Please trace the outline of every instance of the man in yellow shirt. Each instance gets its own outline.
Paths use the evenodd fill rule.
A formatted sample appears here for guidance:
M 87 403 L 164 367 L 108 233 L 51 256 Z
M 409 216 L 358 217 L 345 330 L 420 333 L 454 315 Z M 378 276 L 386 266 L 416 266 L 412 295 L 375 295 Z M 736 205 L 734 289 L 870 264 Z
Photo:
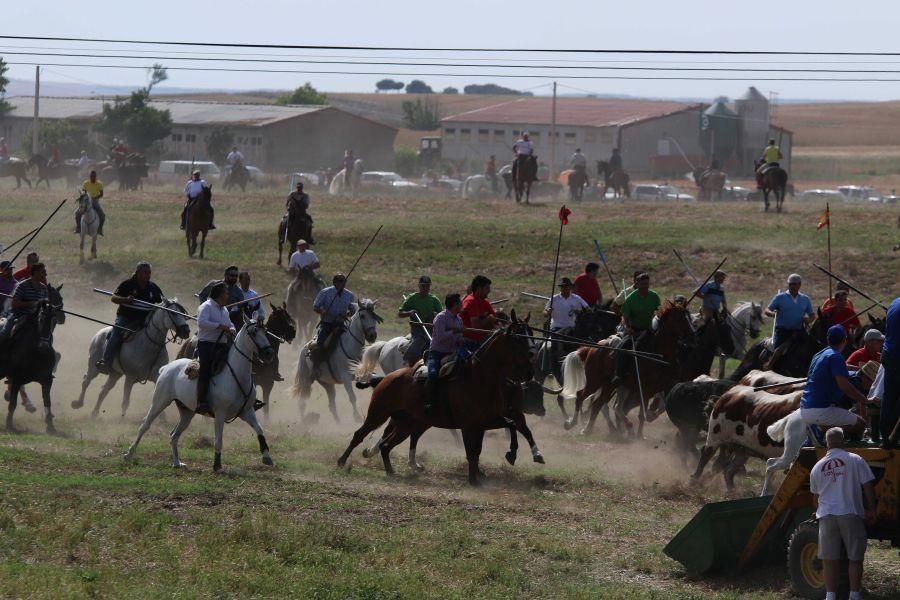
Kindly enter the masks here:
M 757 171 L 761 173 L 770 166 L 778 166 L 778 162 L 783 158 L 783 156 L 778 145 L 776 144 L 775 139 L 770 139 L 762 155 L 762 163 Z
M 84 181 L 81 187 L 91 197 L 94 210 L 96 210 L 100 218 L 98 234 L 103 235 L 103 227 L 105 220 L 105 214 L 98 201 L 103 197 L 103 184 L 98 180 L 96 171 L 92 170 L 89 174 L 89 179 Z M 75 220 L 76 222 L 75 233 L 80 233 L 80 221 L 82 214 L 80 207 L 75 213 Z

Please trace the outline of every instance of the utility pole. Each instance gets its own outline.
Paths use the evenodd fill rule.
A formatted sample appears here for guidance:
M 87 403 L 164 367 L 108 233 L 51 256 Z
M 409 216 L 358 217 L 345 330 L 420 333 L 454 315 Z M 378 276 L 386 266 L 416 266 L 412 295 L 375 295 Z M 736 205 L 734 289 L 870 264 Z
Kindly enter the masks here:
M 35 66 L 35 80 L 34 103 L 34 107 L 32 133 L 32 155 L 39 153 L 39 130 L 39 107 L 40 85 L 40 66 Z
M 556 114 L 557 92 L 557 84 L 555 81 L 553 84 L 552 107 L 550 141 L 550 172 L 551 180 L 554 180 L 556 173 L 556 164 L 555 160 L 556 156 L 556 139 L 557 135 L 556 128 Z

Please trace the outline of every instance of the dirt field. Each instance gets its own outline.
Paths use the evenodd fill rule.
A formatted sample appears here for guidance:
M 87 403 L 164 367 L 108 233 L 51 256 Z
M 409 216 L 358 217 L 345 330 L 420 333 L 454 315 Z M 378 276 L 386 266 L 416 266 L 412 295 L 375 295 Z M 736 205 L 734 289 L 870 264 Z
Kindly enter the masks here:
M 699 485 L 688 482 L 689 469 L 671 452 L 672 429 L 664 417 L 649 425 L 645 441 L 622 442 L 609 439 L 603 425 L 588 439 L 562 429 L 558 410 L 547 401 L 548 416 L 531 421 L 547 465 L 533 464 L 525 446 L 514 468 L 505 464 L 506 433 L 490 435 L 482 458 L 488 481 L 481 490 L 465 485 L 465 457 L 446 432 L 428 432 L 418 446 L 426 472 L 415 477 L 405 467 L 405 444 L 393 454 L 398 476 L 386 479 L 379 462 L 353 454 L 351 470 L 337 470 L 335 462 L 355 426 L 342 393 L 337 397 L 342 423 L 333 424 L 319 390 L 310 409 L 322 415 L 318 424 L 301 424 L 287 383 L 276 388 L 272 416 L 265 425 L 276 468 L 261 467 L 254 435 L 241 423 L 226 427 L 223 476 L 212 474 L 211 421 L 197 419 L 182 440 L 182 458 L 191 467 L 184 472 L 171 469 L 167 432 L 174 419 L 154 425 L 129 465 L 121 457 L 149 403 L 152 385 L 137 386 L 128 415 L 120 417 L 121 386 L 112 392 L 98 421 L 89 417 L 100 382 L 90 389 L 86 408 L 71 410 L 86 364 L 85 350 L 97 326 L 71 318 L 56 331 L 56 347 L 64 354 L 52 393 L 61 436 L 44 435 L 39 415 L 16 412 L 17 423 L 29 433 L 0 437 L 0 597 L 250 597 L 393 598 L 447 597 L 788 598 L 786 570 L 776 567 L 729 578 L 692 579 L 661 548 L 703 503 L 725 498 L 721 477 L 711 476 Z M 527 207 L 496 201 L 464 202 L 456 198 L 328 198 L 312 193 L 318 253 L 325 273 L 346 269 L 380 223 L 386 226 L 347 287 L 380 303 L 380 339 L 405 331 L 394 309 L 422 271 L 433 276 L 436 294 L 462 290 L 474 274 L 482 271 L 495 281 L 493 299 L 509 297 L 517 312 L 539 311 L 539 304 L 521 299 L 519 291 L 547 293 L 551 284 L 559 202 L 546 200 Z M 676 246 L 699 274 L 709 270 L 726 255 L 729 300 L 767 300 L 793 270 L 805 275 L 804 289 L 820 304 L 828 283 L 809 263 L 825 261 L 825 235 L 814 230 L 820 207 L 788 203 L 785 214 L 764 214 L 757 204 L 629 204 L 588 202 L 576 205 L 562 245 L 561 273 L 572 276 L 594 256 L 592 239 L 599 239 L 618 279 L 637 268 L 649 269 L 661 294 L 688 293 L 692 287 L 670 250 Z M 33 245 L 48 265 L 52 283 L 62 283 L 67 308 L 111 320 L 114 307 L 89 289 L 115 286 L 142 257 L 154 263 L 154 281 L 193 310 L 192 294 L 232 262 L 252 271 L 258 291 L 282 294 L 288 278 L 275 264 L 275 230 L 284 205 L 282 193 L 216 194 L 218 229 L 210 234 L 207 260 L 188 259 L 177 219 L 181 201 L 176 189 L 151 189 L 138 193 L 110 193 L 104 204 L 110 219 L 98 259 L 81 267 L 68 205 Z M 845 205 L 833 209 L 834 268 L 881 299 L 896 296 L 900 254 L 890 250 L 898 240 L 897 207 Z M 14 239 L 38 223 L 67 192 L 58 187 L 50 192 L 0 190 L 1 238 Z M 865 585 L 875 599 L 900 595 L 898 553 L 877 542 L 872 550 Z M 751 460 L 749 476 L 740 479 L 738 496 L 757 495 L 761 482 L 761 462 Z M 297 348 L 285 348 L 281 356 L 283 374 L 292 380 Z

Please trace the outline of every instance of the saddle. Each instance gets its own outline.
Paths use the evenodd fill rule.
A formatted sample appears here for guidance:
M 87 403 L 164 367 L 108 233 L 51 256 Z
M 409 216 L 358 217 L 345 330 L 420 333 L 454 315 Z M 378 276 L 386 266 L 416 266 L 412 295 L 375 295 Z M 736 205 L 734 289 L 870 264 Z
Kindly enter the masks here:
M 215 377 L 226 367 L 229 346 L 225 346 L 214 355 L 210 378 Z M 195 380 L 199 377 L 200 361 L 196 358 L 192 358 L 185 367 L 184 372 L 189 380 Z
M 450 354 L 442 359 L 438 380 L 447 380 L 452 379 L 455 374 L 460 361 L 457 354 Z M 423 383 L 427 381 L 428 377 L 428 371 L 426 363 L 421 363 L 415 370 L 413 374 L 413 381 L 417 383 Z
M 317 365 L 328 359 L 334 351 L 339 342 L 341 336 L 345 330 L 343 326 L 337 328 L 332 331 L 323 343 L 320 343 L 318 339 L 311 341 L 308 346 L 308 355 L 314 366 Z

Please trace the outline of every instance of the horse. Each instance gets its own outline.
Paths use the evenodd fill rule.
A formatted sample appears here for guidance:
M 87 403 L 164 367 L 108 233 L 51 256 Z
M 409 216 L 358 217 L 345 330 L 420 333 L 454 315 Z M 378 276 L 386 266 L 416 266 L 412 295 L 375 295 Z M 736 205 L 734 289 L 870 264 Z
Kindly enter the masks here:
M 226 172 L 224 182 L 224 189 L 227 191 L 236 186 L 240 187 L 242 192 L 246 191 L 246 187 L 251 179 L 250 173 L 246 166 L 241 163 L 237 163 L 226 168 Z
M 204 258 L 205 241 L 207 236 L 211 219 L 211 207 L 212 193 L 211 186 L 202 187 L 201 195 L 196 199 L 195 203 L 187 208 L 185 233 L 189 258 L 193 258 L 197 248 L 197 236 L 201 235 L 200 248 L 200 259 Z
M 799 330 L 790 339 L 786 341 L 775 352 L 771 350 L 771 338 L 757 342 L 749 349 L 741 362 L 729 377 L 736 382 L 753 370 L 770 370 L 782 375 L 797 377 L 802 377 L 806 376 L 809 366 L 814 355 L 826 346 L 827 319 L 819 312 L 819 317 L 806 329 Z
M 125 339 L 118 355 L 110 366 L 110 372 L 100 392 L 95 406 L 92 412 L 92 418 L 99 415 L 102 403 L 121 377 L 125 377 L 121 417 L 124 418 L 130 403 L 130 395 L 135 382 L 156 382 L 161 367 L 170 361 L 166 346 L 169 331 L 173 333 L 173 341 L 190 338 L 190 329 L 186 321 L 187 311 L 174 299 L 162 301 L 160 308 L 149 311 L 142 328 Z M 107 327 L 98 331 L 90 341 L 87 371 L 83 377 L 81 392 L 79 398 L 71 403 L 72 409 L 80 409 L 84 404 L 86 392 L 91 383 L 99 374 L 96 364 L 103 356 L 112 327 Z
M 407 366 L 402 358 L 406 347 L 410 342 L 410 335 L 395 337 L 386 341 L 377 341 L 371 344 L 365 349 L 361 361 L 355 370 L 355 376 L 359 384 L 370 382 L 376 366 L 381 368 L 383 373 L 387 374 Z
M 424 385 L 414 379 L 412 369 L 402 369 L 389 374 L 378 384 L 373 392 L 365 421 L 355 433 L 350 443 L 338 460 L 338 465 L 343 467 L 354 449 L 370 434 L 390 419 L 395 423 L 390 436 L 379 445 L 386 472 L 393 473 L 389 455 L 391 449 L 410 436 L 412 446 L 428 428 L 461 429 L 469 468 L 469 483 L 476 486 L 479 482 L 479 459 L 485 430 L 508 426 L 507 417 L 510 413 L 508 394 L 505 390 L 508 380 L 517 385 L 531 380 L 533 376 L 531 351 L 527 339 L 527 322 L 518 320 L 512 310 L 509 324 L 493 332 L 482 344 L 459 375 L 442 381 L 440 388 L 442 409 L 439 414 L 429 416 L 424 414 Z
M 333 178 L 329 186 L 328 195 L 343 195 L 349 192 L 355 196 L 359 188 L 361 178 L 364 168 L 364 164 L 362 159 L 356 159 L 348 179 L 346 171 L 346 168 L 341 169 Z
M 753 339 L 757 339 L 760 334 L 761 328 L 765 321 L 762 305 L 751 301 L 739 303 L 731 314 L 731 318 L 727 320 L 731 326 L 734 349 L 731 357 L 741 360 L 746 356 L 746 344 L 747 334 Z
M 253 362 L 258 359 L 264 363 L 273 360 L 275 353 L 269 342 L 265 325 L 244 315 L 244 325 L 237 334 L 228 352 L 225 367 L 212 377 L 207 399 L 214 415 L 215 431 L 215 455 L 213 469 L 217 472 L 222 470 L 221 455 L 224 424 L 239 417 L 257 432 L 263 465 L 273 466 L 264 433 L 255 415 L 254 404 L 256 392 L 252 374 Z M 178 359 L 167 364 L 160 369 L 151 407 L 140 426 L 135 439 L 125 454 L 125 460 L 131 459 L 139 442 L 152 423 L 171 403 L 176 402 L 181 419 L 170 434 L 173 465 L 177 469 L 187 466 L 179 460 L 178 443 L 180 437 L 195 415 L 196 404 L 197 382 L 188 375 L 191 359 Z
M 477 199 L 485 193 L 489 193 L 493 195 L 499 194 L 499 186 L 495 191 L 490 178 L 482 174 L 477 174 L 466 178 L 463 183 L 461 190 L 462 199 L 466 200 L 473 199 Z M 498 185 L 501 180 L 502 176 L 498 174 L 497 177 Z
M 122 163 L 111 161 L 98 162 L 93 168 L 98 172 L 98 177 L 108 185 L 118 180 L 120 191 L 142 189 L 142 179 L 149 176 L 149 169 L 146 158 L 142 153 L 130 153 Z
M 0 178 L 11 177 L 16 177 L 16 189 L 20 189 L 23 179 L 30 189 L 32 186 L 31 182 L 27 175 L 28 163 L 22 159 L 16 158 L 11 158 L 6 161 L 0 161 Z
M 277 265 L 282 265 L 283 245 L 288 244 L 288 254 L 290 259 L 290 254 L 296 246 L 298 240 L 303 239 L 310 242 L 312 235 L 312 225 L 311 220 L 305 212 L 300 210 L 294 202 L 290 202 L 287 215 L 280 221 L 278 229 L 278 256 Z
M 308 341 L 301 350 L 292 393 L 299 403 L 299 413 L 303 418 L 313 382 L 317 382 L 325 389 L 328 399 L 330 411 L 336 423 L 340 423 L 335 402 L 335 385 L 342 384 L 347 392 L 352 407 L 354 418 L 358 421 L 362 420 L 356 405 L 356 398 L 353 389 L 353 373 L 355 365 L 360 361 L 366 342 L 373 343 L 377 337 L 376 325 L 384 321 L 375 311 L 375 301 L 361 299 L 358 309 L 351 319 L 348 326 L 340 332 L 338 343 L 330 355 L 318 367 L 314 373 Z
M 51 165 L 50 160 L 40 154 L 34 154 L 28 161 L 28 167 L 38 169 L 38 178 L 34 187 L 38 187 L 42 181 L 46 183 L 49 190 L 51 180 L 64 178 L 69 186 L 73 186 L 78 184 L 78 177 L 79 175 L 77 166 L 64 162 Z
M 627 172 L 621 169 L 612 170 L 607 161 L 597 161 L 597 173 L 598 177 L 603 177 L 604 183 L 601 194 L 602 199 L 606 197 L 607 191 L 611 186 L 614 191 L 614 197 L 619 199 L 623 194 L 626 198 L 630 198 L 630 178 Z
M 30 382 L 37 382 L 41 384 L 44 409 L 44 420 L 47 433 L 56 433 L 51 406 L 50 392 L 58 357 L 53 347 L 52 333 L 57 323 L 57 315 L 62 315 L 61 308 L 48 301 L 39 305 L 35 313 L 22 317 L 24 321 L 16 326 L 16 335 L 6 341 L 4 356 L 0 363 L 0 378 L 6 377 L 9 381 L 8 408 L 6 420 L 6 430 L 16 432 L 13 422 L 13 416 L 16 408 L 21 387 Z
M 80 264 L 85 263 L 84 250 L 85 240 L 87 236 L 91 238 L 91 259 L 97 259 L 97 238 L 99 233 L 100 219 L 98 212 L 94 208 L 93 201 L 90 196 L 86 191 L 82 190 L 78 199 L 79 209 L 82 213 L 80 220 Z
M 315 323 L 317 316 L 312 307 L 316 296 L 323 287 L 321 280 L 313 273 L 306 270 L 300 270 L 288 286 L 286 290 L 285 306 L 288 313 L 292 318 L 298 328 L 298 336 L 296 340 L 304 343 L 312 338 Z
M 562 181 L 564 176 L 568 187 L 570 199 L 574 201 L 579 201 L 583 199 L 584 189 L 590 185 L 586 171 L 582 170 L 566 170 L 560 176 L 560 181 Z
M 767 168 L 760 174 L 759 169 L 763 163 L 759 160 L 755 160 L 754 165 L 758 185 L 763 192 L 766 213 L 770 208 L 769 193 L 774 193 L 776 201 L 776 207 L 778 213 L 782 212 L 782 206 L 788 183 L 788 175 L 785 169 L 777 165 Z
M 265 417 L 269 418 L 271 392 L 274 386 L 278 372 L 278 354 L 281 342 L 280 340 L 270 336 L 270 341 L 276 358 L 268 363 L 258 365 L 254 372 L 255 378 L 255 384 L 261 388 L 263 395 L 263 409 Z M 270 303 L 272 311 L 265 322 L 266 330 L 289 344 L 294 341 L 296 334 L 296 323 L 287 311 L 284 303 L 280 306 Z
M 666 301 L 655 320 L 654 333 L 642 350 L 659 354 L 666 365 L 648 360 L 639 365 L 640 380 L 633 369 L 619 383 L 618 390 L 626 392 L 624 397 L 617 397 L 615 407 L 618 426 L 610 419 L 607 406 L 615 389 L 611 382 L 616 374 L 616 352 L 607 349 L 583 347 L 567 355 L 563 363 L 564 387 L 562 395 L 567 398 L 576 397 L 576 406 L 569 429 L 576 424 L 584 400 L 590 400 L 590 417 L 581 433 L 586 436 L 592 432 L 597 415 L 602 409 L 610 432 L 619 432 L 624 428 L 631 429 L 626 415 L 632 408 L 640 406 L 638 436 L 642 436 L 644 421 L 654 421 L 665 409 L 662 397 L 680 378 L 687 375 L 678 363 L 682 348 L 695 337 L 687 309 L 682 305 Z M 600 345 L 611 345 L 614 340 L 608 339 Z
M 716 194 L 716 199 L 720 202 L 723 198 L 723 192 L 727 178 L 726 173 L 719 169 L 708 169 L 696 168 L 693 172 L 694 181 L 700 190 L 700 196 L 702 200 L 711 200 L 713 194 Z
M 529 202 L 532 184 L 536 180 L 537 168 L 537 157 L 533 155 L 521 155 L 516 158 L 513 174 L 513 184 L 515 192 L 515 199 L 517 203 L 521 202 L 524 195 L 526 205 Z

